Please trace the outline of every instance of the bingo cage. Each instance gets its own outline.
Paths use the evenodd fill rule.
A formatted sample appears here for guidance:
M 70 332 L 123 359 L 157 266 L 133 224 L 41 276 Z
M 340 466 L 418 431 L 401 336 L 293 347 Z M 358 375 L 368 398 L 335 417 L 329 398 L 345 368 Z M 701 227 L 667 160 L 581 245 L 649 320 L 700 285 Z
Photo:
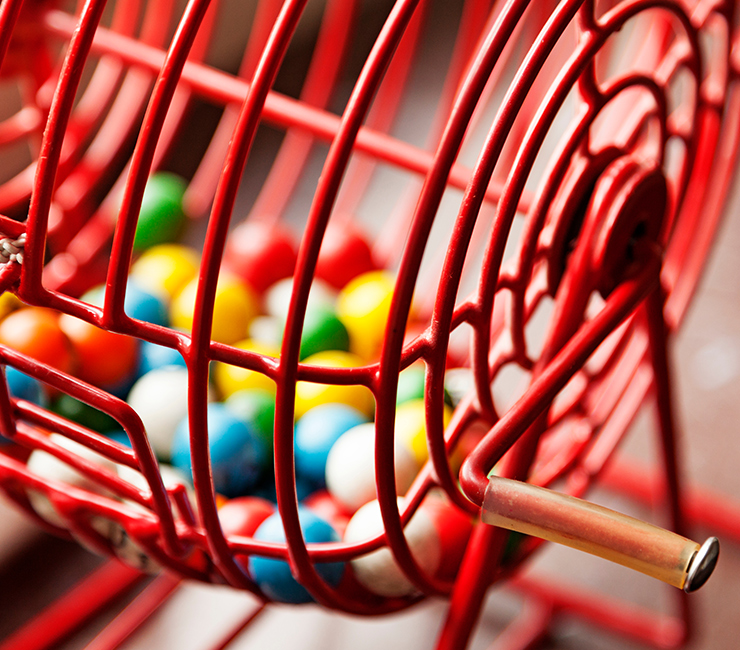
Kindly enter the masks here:
M 531 648 L 543 640 L 556 611 L 567 609 L 654 647 L 680 647 L 689 637 L 690 592 L 706 581 L 718 557 L 718 541 L 691 542 L 684 504 L 666 341 L 682 322 L 729 195 L 738 149 L 738 5 L 730 0 L 510 0 L 282 1 L 4 0 L 0 6 L 2 217 L 0 434 L 0 488 L 42 527 L 114 559 L 2 644 L 3 650 L 51 647 L 105 603 L 149 573 L 157 576 L 94 647 L 116 648 L 184 578 L 249 590 L 263 602 L 311 603 L 352 614 L 381 617 L 437 595 L 450 601 L 436 647 L 466 648 L 489 586 L 505 581 L 549 604 L 522 634 L 509 634 L 506 648 Z M 559 542 L 630 567 L 677 587 L 677 615 L 631 618 L 606 597 L 584 597 L 521 577 L 520 570 L 547 541 Z M 655 405 L 665 520 L 658 527 L 583 500 L 590 486 L 603 475 L 642 404 Z M 639 478 L 625 469 L 609 481 L 639 492 Z M 218 641 L 223 648 L 252 618 Z

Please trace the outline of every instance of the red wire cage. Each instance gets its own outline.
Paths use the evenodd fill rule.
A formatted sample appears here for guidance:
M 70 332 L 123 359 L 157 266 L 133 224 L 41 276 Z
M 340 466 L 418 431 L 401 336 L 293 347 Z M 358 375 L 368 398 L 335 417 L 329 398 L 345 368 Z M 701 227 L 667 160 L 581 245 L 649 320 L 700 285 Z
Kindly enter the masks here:
M 112 535 L 101 534 L 102 519 L 170 576 L 227 584 L 269 600 L 238 559 L 250 556 L 284 559 L 315 602 L 326 608 L 370 616 L 396 611 L 434 594 L 451 598 L 438 648 L 465 648 L 489 586 L 505 580 L 542 595 L 542 588 L 516 575 L 543 542 L 528 536 L 510 554 L 505 530 L 477 522 L 494 467 L 499 475 L 581 497 L 606 468 L 642 403 L 655 397 L 670 527 L 683 535 L 686 527 L 665 339 L 678 328 L 692 296 L 729 194 L 738 149 L 737 14 L 735 2 L 687 0 L 462 1 L 432 109 L 403 122 L 416 67 L 435 50 L 425 31 L 433 3 L 405 0 L 370 9 L 353 0 L 314 2 L 267 0 L 224 14 L 216 0 L 190 0 L 180 12 L 173 2 L 84 2 L 73 8 L 49 1 L 5 1 L 0 7 L 0 76 L 18 95 L 18 106 L 0 122 L 0 140 L 14 162 L 0 187 L 0 224 L 7 253 L 0 284 L 24 303 L 75 317 L 104 330 L 179 351 L 186 364 L 193 490 L 166 486 L 139 414 L 119 396 L 3 344 L 0 361 L 39 380 L 54 394 L 68 394 L 113 418 L 127 434 L 131 448 L 12 394 L 0 381 L 0 432 L 13 443 L 0 448 L 0 488 L 41 525 L 107 555 L 120 554 Z M 384 530 L 360 542 L 307 543 L 301 530 L 294 460 L 295 389 L 299 383 L 366 387 L 373 400 L 375 483 Z M 275 387 L 274 481 L 286 542 L 278 543 L 223 532 L 213 478 L 207 417 L 210 368 L 220 362 L 265 376 Z M 314 366 L 301 361 L 300 346 L 309 296 L 328 236 L 354 230 L 359 222 L 372 233 L 373 263 L 394 273 L 394 286 L 378 354 L 358 367 Z M 202 249 L 192 327 L 184 331 L 131 318 L 124 307 L 144 189 L 154 171 L 174 168 L 187 171 L 183 210 Z M 248 350 L 212 338 L 218 279 L 238 221 L 263 227 L 272 238 L 291 230 L 299 241 L 279 356 Z M 441 493 L 460 513 L 477 518 L 459 567 L 444 577 L 424 570 L 414 557 L 403 528 L 425 501 Z M 399 375 L 414 364 L 424 366 L 425 461 L 399 507 L 394 460 Z M 336 588 L 324 582 L 316 568 L 327 561 L 348 561 L 386 545 L 415 590 L 403 598 L 372 595 L 346 579 Z M 620 620 L 620 614 L 549 591 L 549 599 L 658 647 L 679 647 L 689 638 L 688 599 L 680 594 L 680 615 L 661 626 Z M 280 134 L 279 148 L 243 219 L 237 209 L 263 134 Z M 48 481 L 25 466 L 32 450 L 45 450 L 88 478 L 89 488 Z M 54 432 L 142 475 L 143 489 L 48 437 Z M 213 49 L 236 14 L 245 27 L 237 62 L 212 64 Z M 445 387 L 453 369 L 466 380 L 450 419 L 445 416 Z M 298 58 L 304 68 L 299 89 L 280 92 L 281 72 Z M 28 493 L 43 493 L 60 517 L 56 527 L 38 515 Z M 392 209 L 379 213 L 362 201 L 377 190 L 394 195 Z M 109 567 L 108 589 L 132 582 L 139 572 Z M 104 281 L 105 300 L 97 307 L 79 297 Z M 193 125 L 201 115 L 217 116 L 200 140 Z M 52 619 L 57 634 L 72 620 L 57 612 Z

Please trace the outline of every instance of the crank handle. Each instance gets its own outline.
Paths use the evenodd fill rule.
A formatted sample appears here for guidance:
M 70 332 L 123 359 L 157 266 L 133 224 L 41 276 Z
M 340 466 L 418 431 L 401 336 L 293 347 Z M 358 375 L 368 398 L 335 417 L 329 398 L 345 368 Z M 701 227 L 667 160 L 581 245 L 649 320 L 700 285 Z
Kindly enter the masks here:
M 569 546 L 623 565 L 682 589 L 688 593 L 700 588 L 711 574 L 716 564 L 719 552 L 719 543 L 716 537 L 709 537 L 702 545 L 672 532 L 592 503 L 520 481 L 491 476 L 482 505 L 481 518 L 485 523 Z

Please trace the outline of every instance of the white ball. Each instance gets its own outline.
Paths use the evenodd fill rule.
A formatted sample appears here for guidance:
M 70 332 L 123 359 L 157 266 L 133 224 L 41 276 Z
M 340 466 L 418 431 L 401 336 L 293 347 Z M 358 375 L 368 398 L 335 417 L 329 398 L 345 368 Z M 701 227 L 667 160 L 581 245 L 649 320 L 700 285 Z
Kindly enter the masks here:
M 372 593 L 386 597 L 401 597 L 413 594 L 417 591 L 398 565 L 390 549 L 384 547 L 352 560 L 351 564 L 357 580 Z M 441 558 L 441 540 L 432 520 L 425 511 L 418 509 L 404 529 L 404 533 L 412 554 L 420 568 L 430 575 L 438 569 Z M 345 530 L 344 541 L 348 543 L 357 543 L 375 536 L 384 530 L 378 501 L 372 501 L 359 509 L 350 520 Z M 399 509 L 403 508 L 403 499 L 398 498 Z
M 186 489 L 187 494 L 192 506 L 196 506 L 195 494 L 189 479 L 184 473 L 171 465 L 159 463 L 159 472 L 166 489 L 170 490 L 182 484 Z M 120 465 L 118 471 L 119 477 L 137 488 L 150 492 L 150 487 L 146 480 L 141 472 L 128 466 Z M 145 510 L 145 508 L 137 503 L 129 500 L 124 500 L 126 504 L 135 509 Z
M 172 442 L 176 428 L 188 414 L 188 370 L 183 366 L 170 365 L 152 370 L 138 379 L 129 392 L 127 402 L 138 414 L 144 426 L 151 446 L 158 458 L 166 461 L 170 458 Z
M 286 320 L 293 288 L 293 278 L 289 277 L 275 283 L 265 292 L 264 303 L 267 313 L 282 322 Z M 322 281 L 315 279 L 312 284 L 309 293 L 308 305 L 333 307 L 336 301 L 336 292 L 328 285 Z
M 162 568 L 160 564 L 151 558 L 141 545 L 132 539 L 126 531 L 120 524 L 105 517 L 92 517 L 90 523 L 92 528 L 111 543 L 111 548 L 118 559 L 130 566 L 144 573 L 153 574 L 159 573 Z
M 69 486 L 85 489 L 98 494 L 111 495 L 111 493 L 93 480 L 82 474 L 72 467 L 55 456 L 42 450 L 33 450 L 27 462 L 27 466 L 30 471 L 42 478 Z M 54 433 L 49 437 L 51 441 L 81 457 L 115 473 L 117 469 L 116 463 L 84 446 L 60 434 Z M 68 522 L 56 509 L 45 493 L 34 490 L 28 490 L 27 495 L 32 506 L 38 515 L 50 523 L 62 528 L 68 528 Z
M 352 513 L 363 505 L 376 498 L 375 469 L 374 464 L 375 442 L 375 423 L 365 423 L 352 428 L 343 434 L 332 447 L 327 458 L 326 471 L 326 482 L 327 488 L 334 498 Z M 411 451 L 396 436 L 394 463 L 397 494 L 405 494 L 419 471 L 419 466 Z

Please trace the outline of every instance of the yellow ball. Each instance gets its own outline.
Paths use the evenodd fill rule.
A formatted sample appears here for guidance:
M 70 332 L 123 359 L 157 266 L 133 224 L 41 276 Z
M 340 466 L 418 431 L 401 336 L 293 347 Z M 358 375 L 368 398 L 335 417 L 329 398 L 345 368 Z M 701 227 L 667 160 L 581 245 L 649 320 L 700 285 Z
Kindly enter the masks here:
M 404 403 L 397 407 L 395 422 L 395 434 L 412 453 L 420 467 L 428 460 L 428 452 L 426 432 L 425 408 L 423 399 L 415 399 Z M 450 421 L 452 414 L 452 409 L 445 403 L 443 413 L 443 426 L 446 428 Z
M 322 404 L 331 403 L 339 403 L 348 405 L 369 416 L 374 415 L 375 401 L 372 393 L 367 387 L 359 385 L 343 385 L 321 384 L 301 381 L 297 383 L 296 390 L 295 415 L 297 419 L 309 410 Z M 352 353 L 339 351 L 324 351 L 307 357 L 302 363 L 315 366 L 343 368 L 358 367 L 364 365 L 362 359 Z
M 162 296 L 168 300 L 178 294 L 198 273 L 200 256 L 195 250 L 188 247 L 176 244 L 162 244 L 154 246 L 143 253 L 131 268 L 131 275 L 141 287 Z
M 222 274 L 219 279 L 215 298 L 211 339 L 226 344 L 232 344 L 246 339 L 250 321 L 259 314 L 259 300 L 251 288 L 232 276 Z M 189 282 L 173 300 L 170 310 L 170 317 L 172 325 L 177 328 L 188 331 L 192 328 L 194 305 L 198 282 L 197 277 Z
M 266 390 L 274 394 L 276 389 L 275 384 L 271 379 L 261 373 L 238 366 L 231 365 L 216 361 L 213 377 L 217 389 L 224 400 L 237 391 L 244 389 L 259 389 Z M 235 347 L 242 350 L 247 350 L 277 358 L 280 353 L 279 348 L 250 339 L 238 342 Z
M 13 293 L 6 291 L 0 295 L 0 320 L 1 320 L 11 313 L 25 306 Z
M 366 361 L 372 361 L 378 357 L 384 335 L 394 289 L 394 276 L 386 271 L 372 271 L 358 276 L 347 284 L 340 293 L 337 300 L 337 315 L 350 334 L 350 350 Z

